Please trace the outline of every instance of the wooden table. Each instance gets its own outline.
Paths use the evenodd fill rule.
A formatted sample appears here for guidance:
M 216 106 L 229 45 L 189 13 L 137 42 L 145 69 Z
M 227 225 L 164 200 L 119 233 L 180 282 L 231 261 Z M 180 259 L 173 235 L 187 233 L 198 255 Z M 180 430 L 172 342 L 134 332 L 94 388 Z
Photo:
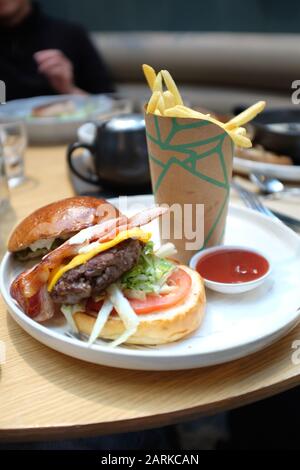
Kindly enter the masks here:
M 148 372 L 114 369 L 86 363 L 63 355 L 44 346 L 25 333 L 9 316 L 0 298 L 0 339 L 5 341 L 7 357 L 0 369 L 0 439 L 5 440 L 34 440 L 62 438 L 135 430 L 168 424 L 237 407 L 272 395 L 300 384 L 300 365 L 293 365 L 291 359 L 293 340 L 300 340 L 300 326 L 272 346 L 254 355 L 224 365 L 186 371 L 166 372 Z M 29 149 L 26 158 L 26 170 L 31 180 L 25 185 L 13 191 L 12 201 L 18 220 L 34 209 L 46 203 L 72 194 L 72 189 L 67 177 L 64 147 L 40 148 Z

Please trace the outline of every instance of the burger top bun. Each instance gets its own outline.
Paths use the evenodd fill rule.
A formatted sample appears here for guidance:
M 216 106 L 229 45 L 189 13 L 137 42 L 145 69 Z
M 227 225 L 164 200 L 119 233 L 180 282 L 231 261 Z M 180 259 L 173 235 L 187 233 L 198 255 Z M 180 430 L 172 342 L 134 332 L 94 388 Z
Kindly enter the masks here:
M 28 216 L 15 228 L 10 237 L 8 243 L 8 250 L 11 252 L 17 252 L 28 247 L 33 243 L 39 240 L 45 240 L 53 238 L 67 238 L 85 228 L 102 222 L 107 219 L 117 217 L 119 214 L 118 210 L 104 199 L 99 199 L 92 197 L 79 196 L 77 197 L 72 197 L 57 201 L 38 209 Z

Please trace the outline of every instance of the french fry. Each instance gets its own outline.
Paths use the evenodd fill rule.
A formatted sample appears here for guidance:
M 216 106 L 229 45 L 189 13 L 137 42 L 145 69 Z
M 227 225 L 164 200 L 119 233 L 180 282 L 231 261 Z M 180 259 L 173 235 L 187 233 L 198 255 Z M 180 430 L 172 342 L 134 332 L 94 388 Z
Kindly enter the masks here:
M 198 119 L 206 119 L 211 118 L 209 114 L 206 115 L 202 113 L 196 111 L 192 109 L 182 105 L 176 105 L 176 106 L 172 108 L 166 109 L 165 114 L 168 116 L 173 117 L 188 117 Z
M 247 136 L 247 130 L 242 126 L 254 118 L 264 109 L 266 102 L 260 101 L 251 106 L 238 115 L 226 123 L 220 121 L 207 114 L 202 113 L 185 106 L 178 89 L 170 73 L 166 70 L 162 70 L 156 75 L 155 70 L 147 64 L 143 64 L 143 70 L 149 86 L 152 91 L 152 94 L 147 106 L 147 113 L 152 113 L 159 116 L 176 117 L 199 119 L 206 120 L 215 124 L 226 131 L 237 146 L 247 148 L 252 146 L 251 140 Z M 168 90 L 164 91 L 163 81 Z
M 230 136 L 236 145 L 241 147 L 248 148 L 252 147 L 252 143 L 250 139 L 249 138 L 238 134 L 231 131 L 227 131 Z
M 162 94 L 160 94 L 156 107 L 156 109 L 158 109 L 160 111 L 161 115 L 164 115 L 165 110 L 165 106 L 164 99 Z
M 243 127 L 239 127 L 231 131 L 234 132 L 239 135 L 246 136 L 247 132 L 245 128 Z M 225 128 L 226 130 L 226 126 L 225 124 Z
M 204 114 L 187 107 L 178 105 L 176 108 L 177 110 L 177 117 L 188 117 L 198 119 L 203 119 L 211 122 L 217 125 L 222 128 L 225 128 L 225 124 L 218 120 L 210 116 L 210 114 Z M 182 113 L 181 115 L 179 114 Z
M 205 114 L 198 111 L 194 110 L 191 108 L 184 106 L 178 105 L 178 108 L 181 109 L 186 112 L 192 117 L 198 118 L 201 119 L 205 119 L 212 116 L 209 115 L 211 114 Z
M 172 117 L 183 117 L 187 118 L 192 117 L 189 112 L 188 112 L 181 108 L 183 107 L 176 106 L 172 108 L 170 108 L 165 110 L 165 116 Z M 197 116 L 196 118 L 198 118 Z
M 220 127 L 226 130 L 236 145 L 248 148 L 252 146 L 251 140 L 245 136 L 246 130 L 241 127 L 233 130 L 229 130 L 225 129 L 225 124 L 213 118 L 209 115 L 204 114 L 193 110 L 187 107 L 178 105 L 174 107 L 166 110 L 164 114 L 170 117 L 183 117 L 188 118 L 203 119 L 207 120 L 216 124 Z
M 162 94 L 158 91 L 152 94 L 148 103 L 146 111 L 148 113 L 154 113 L 155 110 L 157 106 L 158 101 L 161 95 Z
M 265 101 L 259 101 L 245 110 L 243 112 L 236 116 L 226 123 L 225 127 L 229 130 L 243 125 L 245 124 L 256 117 L 265 107 L 266 103 Z
M 154 69 L 150 66 L 147 64 L 143 64 L 142 67 L 144 74 L 150 89 L 153 91 L 153 88 L 156 77 L 156 73 Z
M 163 92 L 162 79 L 162 74 L 163 73 L 159 72 L 156 77 L 153 86 L 153 92 L 154 92 L 158 91 L 162 93 Z
M 183 105 L 183 101 L 180 94 L 178 89 L 170 73 L 166 70 L 162 70 L 161 72 L 164 79 L 166 85 L 168 89 L 173 95 L 175 99 L 176 104 L 179 105 Z
M 174 107 L 176 105 L 174 96 L 171 91 L 167 90 L 163 92 L 163 96 L 165 107 L 166 109 Z

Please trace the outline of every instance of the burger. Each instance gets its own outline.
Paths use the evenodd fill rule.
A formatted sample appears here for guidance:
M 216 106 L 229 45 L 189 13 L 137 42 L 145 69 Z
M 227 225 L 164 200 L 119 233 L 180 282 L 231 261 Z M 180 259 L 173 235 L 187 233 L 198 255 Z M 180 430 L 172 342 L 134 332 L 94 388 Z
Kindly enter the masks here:
M 155 345 L 176 341 L 197 329 L 203 318 L 205 306 L 205 293 L 202 279 L 198 273 L 185 266 L 179 265 L 173 259 L 175 252 L 174 246 L 169 243 L 156 249 L 151 239 L 151 233 L 142 228 L 154 219 L 164 214 L 166 209 L 157 207 L 140 212 L 129 218 L 119 215 L 83 229 L 46 255 L 42 259 L 36 266 L 20 274 L 11 284 L 11 294 L 26 314 L 37 321 L 42 322 L 61 312 L 72 330 L 87 335 L 90 345 L 98 338 L 109 340 L 110 346 L 116 346 L 122 343 L 131 343 L 141 345 Z
M 116 208 L 103 199 L 99 199 L 92 197 L 77 196 L 79 197 L 72 197 L 57 201 L 38 209 L 27 217 L 15 228 L 10 237 L 8 243 L 8 250 L 13 253 L 21 261 L 25 261 L 29 259 L 41 257 L 59 246 L 70 237 L 86 227 L 97 224 L 104 220 L 118 216 L 118 212 Z

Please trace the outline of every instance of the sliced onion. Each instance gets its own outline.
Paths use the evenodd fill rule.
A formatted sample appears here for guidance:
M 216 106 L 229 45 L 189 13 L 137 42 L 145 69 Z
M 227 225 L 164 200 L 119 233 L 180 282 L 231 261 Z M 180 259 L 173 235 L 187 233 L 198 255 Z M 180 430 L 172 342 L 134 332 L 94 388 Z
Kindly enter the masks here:
M 76 312 L 82 310 L 81 306 L 77 305 L 62 305 L 61 307 L 61 311 L 65 317 L 67 322 L 70 327 L 72 331 L 78 333 L 78 329 L 74 320 L 73 317 L 74 312 Z
M 29 247 L 33 253 L 34 252 L 38 250 L 46 248 L 49 251 L 55 239 L 56 238 L 50 238 L 48 239 L 41 239 L 34 242 L 29 246 Z
M 126 297 L 130 299 L 134 299 L 143 300 L 143 302 L 146 298 L 146 294 L 144 291 L 135 289 L 126 289 L 123 291 Z
M 138 317 L 131 306 L 128 300 L 123 294 L 119 287 L 115 284 L 113 284 L 108 287 L 107 291 L 110 299 L 115 309 L 119 315 L 124 324 L 125 328 L 125 332 L 118 338 L 110 343 L 110 347 L 114 347 L 123 343 L 131 336 L 135 333 L 138 327 L 139 321 Z
M 94 342 L 98 337 L 109 317 L 109 316 L 112 311 L 114 306 L 113 306 L 112 302 L 108 299 L 106 299 L 100 309 L 95 323 L 92 331 L 89 338 L 88 342 L 88 346 L 92 345 Z
M 159 248 L 156 250 L 155 255 L 159 257 L 169 257 L 175 255 L 177 252 L 177 250 L 174 244 L 170 242 L 163 245 Z
M 109 344 L 110 347 L 115 347 L 121 344 L 126 342 L 129 337 L 133 335 L 136 331 L 137 327 L 133 327 L 126 330 L 125 331 L 120 337 L 110 343 Z
M 161 288 L 159 292 L 161 294 L 168 294 L 175 290 L 176 290 L 176 286 L 165 284 L 161 287 Z

